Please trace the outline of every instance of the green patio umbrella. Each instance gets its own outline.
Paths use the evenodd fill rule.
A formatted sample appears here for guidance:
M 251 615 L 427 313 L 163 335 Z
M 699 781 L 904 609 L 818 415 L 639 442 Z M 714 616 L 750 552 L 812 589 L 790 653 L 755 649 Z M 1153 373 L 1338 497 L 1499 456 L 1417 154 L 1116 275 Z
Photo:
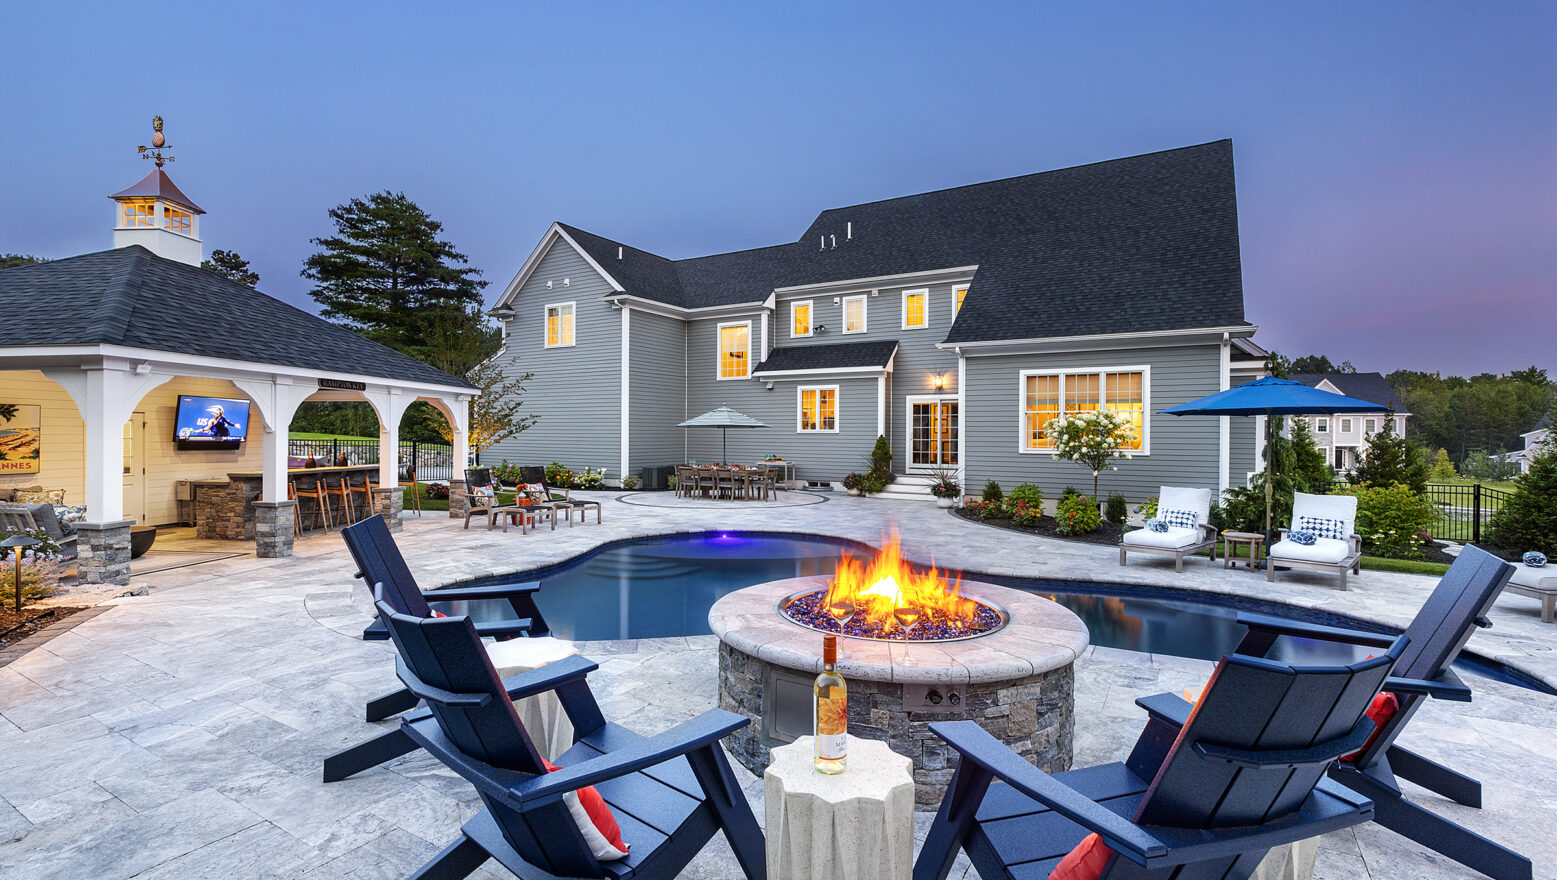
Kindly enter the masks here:
M 770 426 L 756 419 L 739 412 L 725 405 L 688 420 L 679 423 L 678 427 L 719 427 L 722 433 L 721 450 L 721 463 L 727 464 L 727 429 L 732 428 L 765 428 Z

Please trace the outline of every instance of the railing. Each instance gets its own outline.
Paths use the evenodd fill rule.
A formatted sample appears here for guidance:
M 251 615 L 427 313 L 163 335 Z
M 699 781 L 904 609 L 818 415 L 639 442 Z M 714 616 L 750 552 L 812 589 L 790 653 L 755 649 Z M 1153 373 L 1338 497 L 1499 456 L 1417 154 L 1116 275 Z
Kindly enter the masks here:
M 1513 494 L 1509 491 L 1496 489 L 1477 483 L 1468 485 L 1429 483 L 1426 488 L 1426 496 L 1442 514 L 1431 532 L 1434 538 L 1459 542 L 1481 543 L 1483 537 L 1483 527 Z
M 322 464 L 344 463 L 350 465 L 379 464 L 379 443 L 369 439 L 294 439 L 289 439 L 289 457 L 296 459 L 314 458 Z M 453 478 L 452 450 L 449 446 L 419 443 L 415 441 L 400 441 L 398 470 L 400 479 L 409 481 L 414 473 L 416 479 L 422 481 L 446 481 Z

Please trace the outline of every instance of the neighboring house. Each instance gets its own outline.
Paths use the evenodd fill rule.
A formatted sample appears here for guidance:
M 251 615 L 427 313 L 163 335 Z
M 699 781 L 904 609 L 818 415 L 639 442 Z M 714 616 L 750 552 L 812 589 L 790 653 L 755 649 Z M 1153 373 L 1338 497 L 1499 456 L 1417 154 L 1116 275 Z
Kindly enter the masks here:
M 1524 441 L 1524 449 L 1513 454 L 1518 462 L 1521 474 L 1529 473 L 1531 465 L 1538 448 L 1546 441 L 1553 427 L 1554 416 L 1552 411 L 1548 411 L 1531 431 L 1520 435 Z
M 1328 462 L 1339 472 L 1356 467 L 1373 434 L 1383 430 L 1385 419 L 1394 417 L 1396 436 L 1404 436 L 1409 415 L 1402 400 L 1380 373 L 1313 373 L 1291 375 L 1292 379 L 1313 387 L 1383 405 L 1386 410 L 1330 416 L 1310 416 L 1308 421 L 1316 443 L 1325 454 Z
M 772 453 L 796 462 L 801 480 L 828 484 L 862 468 L 877 435 L 889 437 L 898 473 L 927 475 L 939 468 L 961 472 L 970 493 L 987 481 L 1039 483 L 1052 499 L 1067 485 L 1089 485 L 1091 476 L 1075 463 L 1053 461 L 1046 423 L 1061 413 L 1105 407 L 1127 413 L 1142 430 L 1132 458 L 1102 478 L 1102 487 L 1142 499 L 1164 484 L 1223 488 L 1252 470 L 1254 420 L 1157 416 L 1156 411 L 1224 388 L 1252 356 L 1238 346 L 1256 331 L 1244 318 L 1231 141 L 1203 145 L 823 211 L 797 241 L 751 250 L 674 261 L 558 222 L 550 227 L 494 307 L 514 370 L 534 372 L 524 400 L 536 426 L 486 451 L 490 459 L 606 468 L 608 479 L 685 461 L 712 462 L 720 456 L 720 431 L 676 428 L 677 423 L 725 403 L 772 426 L 728 432 L 730 459 L 750 463 Z

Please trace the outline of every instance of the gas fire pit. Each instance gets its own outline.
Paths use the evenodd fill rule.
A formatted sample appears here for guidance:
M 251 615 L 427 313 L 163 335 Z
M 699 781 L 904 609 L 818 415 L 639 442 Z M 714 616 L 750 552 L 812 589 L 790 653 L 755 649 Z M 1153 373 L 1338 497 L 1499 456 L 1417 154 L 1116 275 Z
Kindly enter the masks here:
M 769 749 L 812 733 L 812 681 L 821 668 L 821 632 L 841 632 L 839 669 L 849 683 L 849 733 L 881 741 L 913 761 L 918 807 L 935 809 L 954 771 L 949 750 L 927 727 L 934 721 L 972 719 L 1035 765 L 1052 772 L 1070 769 L 1073 734 L 1073 662 L 1090 642 L 1085 624 L 1068 610 L 1040 596 L 987 583 L 960 580 L 936 570 L 917 571 L 904 564 L 894 540 L 868 563 L 845 555 L 834 576 L 793 578 L 749 587 L 721 598 L 710 611 L 710 627 L 719 640 L 720 705 L 754 721 L 726 741 L 739 761 L 758 775 L 767 767 Z

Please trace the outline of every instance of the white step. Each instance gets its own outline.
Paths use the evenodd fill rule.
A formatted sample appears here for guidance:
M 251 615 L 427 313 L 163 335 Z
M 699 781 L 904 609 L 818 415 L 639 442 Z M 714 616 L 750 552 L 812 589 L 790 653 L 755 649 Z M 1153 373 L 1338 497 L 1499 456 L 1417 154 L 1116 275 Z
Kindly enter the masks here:
M 934 477 L 921 475 L 911 475 L 899 474 L 894 482 L 888 484 L 882 492 L 876 496 L 904 500 L 918 500 L 935 501 L 934 497 L 930 492 L 930 488 L 935 481 Z

